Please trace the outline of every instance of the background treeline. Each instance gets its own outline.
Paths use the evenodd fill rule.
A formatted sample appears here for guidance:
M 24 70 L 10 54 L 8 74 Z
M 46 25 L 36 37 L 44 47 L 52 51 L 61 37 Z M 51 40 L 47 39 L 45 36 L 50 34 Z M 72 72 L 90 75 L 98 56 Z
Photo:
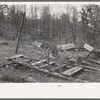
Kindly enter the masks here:
M 84 5 L 78 10 L 74 7 L 70 5 L 66 5 L 64 12 L 59 10 L 53 13 L 53 10 L 52 10 L 50 5 L 45 5 L 41 6 L 41 10 L 39 7 L 41 5 L 30 5 L 27 9 L 27 6 L 25 5 L 0 5 L 0 37 L 6 39 L 11 40 L 15 40 L 17 39 L 21 21 L 23 13 L 24 12 L 26 12 L 26 14 L 23 28 L 22 30 L 21 41 L 41 41 L 44 39 L 49 41 L 52 42 L 61 44 L 62 43 L 68 43 L 75 42 L 73 43 L 79 42 L 79 44 L 87 43 L 93 46 L 97 46 L 99 45 L 100 35 L 100 6 L 98 5 L 90 4 L 88 5 Z

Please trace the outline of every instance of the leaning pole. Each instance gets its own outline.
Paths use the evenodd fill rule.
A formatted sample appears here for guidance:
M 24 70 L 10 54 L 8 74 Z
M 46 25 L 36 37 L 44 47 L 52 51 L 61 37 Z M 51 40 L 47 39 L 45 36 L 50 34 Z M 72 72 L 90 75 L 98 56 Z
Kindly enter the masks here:
M 23 14 L 23 15 L 20 26 L 20 30 L 19 31 L 17 43 L 15 53 L 16 55 L 18 53 L 19 41 L 20 41 L 21 33 L 23 27 L 25 15 L 25 11 Z

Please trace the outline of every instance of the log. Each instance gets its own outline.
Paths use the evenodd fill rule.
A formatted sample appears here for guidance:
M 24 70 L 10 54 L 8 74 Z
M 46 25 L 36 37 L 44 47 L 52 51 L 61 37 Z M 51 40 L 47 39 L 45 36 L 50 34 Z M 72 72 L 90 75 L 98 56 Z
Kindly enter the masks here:
M 10 57 L 10 59 L 14 59 L 23 57 L 22 53 L 21 55 L 17 55 Z
M 40 61 L 30 64 L 34 66 L 35 65 L 42 63 L 47 62 L 47 60 L 44 60 Z
M 89 82 L 84 80 L 74 78 L 72 77 L 68 77 L 56 72 L 49 72 L 48 70 L 41 68 L 41 69 L 35 66 L 33 66 L 27 63 L 20 63 L 17 61 L 13 59 L 8 59 L 11 61 L 18 64 L 21 64 L 28 67 L 36 70 L 42 72 L 46 74 L 49 74 L 58 78 L 63 79 L 69 81 L 77 80 L 77 82 Z
M 33 61 L 30 59 L 26 59 L 22 61 L 29 63 Z
M 92 63 L 85 61 L 80 61 L 80 63 L 85 64 L 91 65 L 90 64 Z M 70 59 L 68 60 L 75 63 L 76 61 L 76 59 L 72 58 Z
M 79 66 L 84 68 L 93 70 L 100 71 L 100 69 L 98 68 L 88 66 L 78 65 Z
M 81 61 L 82 65 L 83 64 L 91 65 L 91 63 L 85 61 Z
M 90 63 L 95 63 L 100 65 L 100 61 L 99 61 L 88 59 L 88 61 L 92 62 Z

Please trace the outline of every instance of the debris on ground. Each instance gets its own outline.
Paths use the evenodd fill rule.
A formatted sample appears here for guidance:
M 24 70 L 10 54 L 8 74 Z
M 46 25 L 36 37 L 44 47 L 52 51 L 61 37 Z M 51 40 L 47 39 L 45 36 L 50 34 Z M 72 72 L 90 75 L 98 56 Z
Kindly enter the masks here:
M 74 43 L 68 43 L 70 44 L 65 44 L 59 45 L 57 46 L 59 50 L 69 50 L 77 48 L 76 47 Z
M 4 41 L 0 41 L 0 45 L 7 46 L 8 46 L 8 43 Z
M 100 69 L 98 65 L 100 58 L 100 56 L 97 57 L 99 58 L 95 58 L 96 56 L 100 54 L 100 50 L 93 47 L 88 44 L 84 44 L 83 49 L 84 47 L 84 51 L 81 51 L 81 49 L 78 53 L 78 63 L 79 64 L 75 65 L 76 59 L 76 55 L 77 55 L 73 44 L 71 44 L 71 48 L 69 44 L 65 46 L 63 44 L 62 49 L 63 50 L 65 51 L 60 51 L 61 53 L 65 52 L 67 57 L 67 60 L 65 59 L 65 61 L 61 68 L 62 69 L 62 73 L 59 73 L 59 71 L 60 67 L 53 61 L 50 61 L 53 59 L 50 59 L 49 66 L 47 62 L 43 61 L 43 50 L 38 47 L 36 42 L 35 45 L 26 45 L 22 47 L 26 49 L 19 49 L 19 54 L 17 55 L 12 54 L 9 52 L 10 55 L 6 55 L 8 51 L 8 50 L 6 51 L 6 47 L 2 47 L 1 46 L 2 55 L 4 54 L 4 60 L 6 56 L 6 62 L 8 58 L 13 59 L 18 62 L 16 62 L 10 63 L 9 61 L 5 63 L 1 64 L 1 66 L 9 65 L 7 66 L 9 67 L 0 67 L 0 79 L 1 81 L 10 82 L 27 82 L 31 83 L 42 82 L 56 82 L 56 78 L 57 78 L 57 82 L 75 82 L 77 79 L 77 82 L 81 81 L 82 82 L 89 82 L 93 81 L 92 75 L 93 76 L 92 72 L 90 73 L 87 72 L 90 71 L 90 70 L 94 72 L 96 71 L 97 72 L 97 76 L 95 72 L 94 77 L 98 77 L 99 78 L 95 78 L 94 81 L 100 81 L 100 77 L 99 79 L 100 73 Z M 45 72 L 44 76 L 40 75 L 39 73 L 43 73 L 41 72 L 42 70 L 44 74 Z M 30 71 L 34 71 L 34 73 L 30 73 Z M 29 74 L 27 71 L 30 69 Z M 37 74 L 39 78 L 37 80 Z M 48 75 L 48 71 L 49 73 L 51 75 Z M 82 77 L 84 76 L 88 78 L 86 78 Z M 47 54 L 46 52 L 45 55 L 46 53 L 45 57 Z M 37 69 L 39 69 L 39 72 L 38 71 Z M 89 57 L 86 56 L 90 55 L 89 56 Z M 38 60 L 35 59 L 39 58 L 38 59 Z M 66 62 L 68 60 L 67 64 Z M 9 50 L 10 52 L 10 47 Z M 13 50 L 12 47 L 11 49 Z M 92 55 L 93 57 L 90 56 Z M 83 74 L 86 73 L 85 75 Z M 59 76 L 60 78 L 57 77 Z M 3 51 L 4 49 L 5 51 Z M 35 66 L 35 70 L 34 68 Z M 66 77 L 66 81 L 65 79 Z M 17 63 L 19 64 L 16 64 Z M 4 69 L 6 70 L 3 70 Z M 19 73 L 21 74 L 18 74 Z M 33 74 L 35 75 L 32 75 Z M 65 74 L 67 75 L 64 75 Z M 45 78 L 46 77 L 48 78 Z M 3 48 L 3 50 L 2 49 Z

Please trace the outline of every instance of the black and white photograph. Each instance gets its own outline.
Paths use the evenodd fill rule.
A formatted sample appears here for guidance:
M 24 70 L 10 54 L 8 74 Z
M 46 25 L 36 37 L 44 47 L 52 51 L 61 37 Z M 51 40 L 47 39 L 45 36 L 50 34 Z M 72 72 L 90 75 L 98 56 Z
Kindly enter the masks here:
M 47 3 L 47 2 L 41 2 L 21 3 L 5 3 L 1 2 L 0 5 L 0 83 L 91 83 L 100 82 L 100 2 L 91 3 L 87 2 L 87 3 L 82 2 L 80 3 L 74 3 L 60 2 L 62 3 L 54 2 L 56 3 L 51 2 Z

